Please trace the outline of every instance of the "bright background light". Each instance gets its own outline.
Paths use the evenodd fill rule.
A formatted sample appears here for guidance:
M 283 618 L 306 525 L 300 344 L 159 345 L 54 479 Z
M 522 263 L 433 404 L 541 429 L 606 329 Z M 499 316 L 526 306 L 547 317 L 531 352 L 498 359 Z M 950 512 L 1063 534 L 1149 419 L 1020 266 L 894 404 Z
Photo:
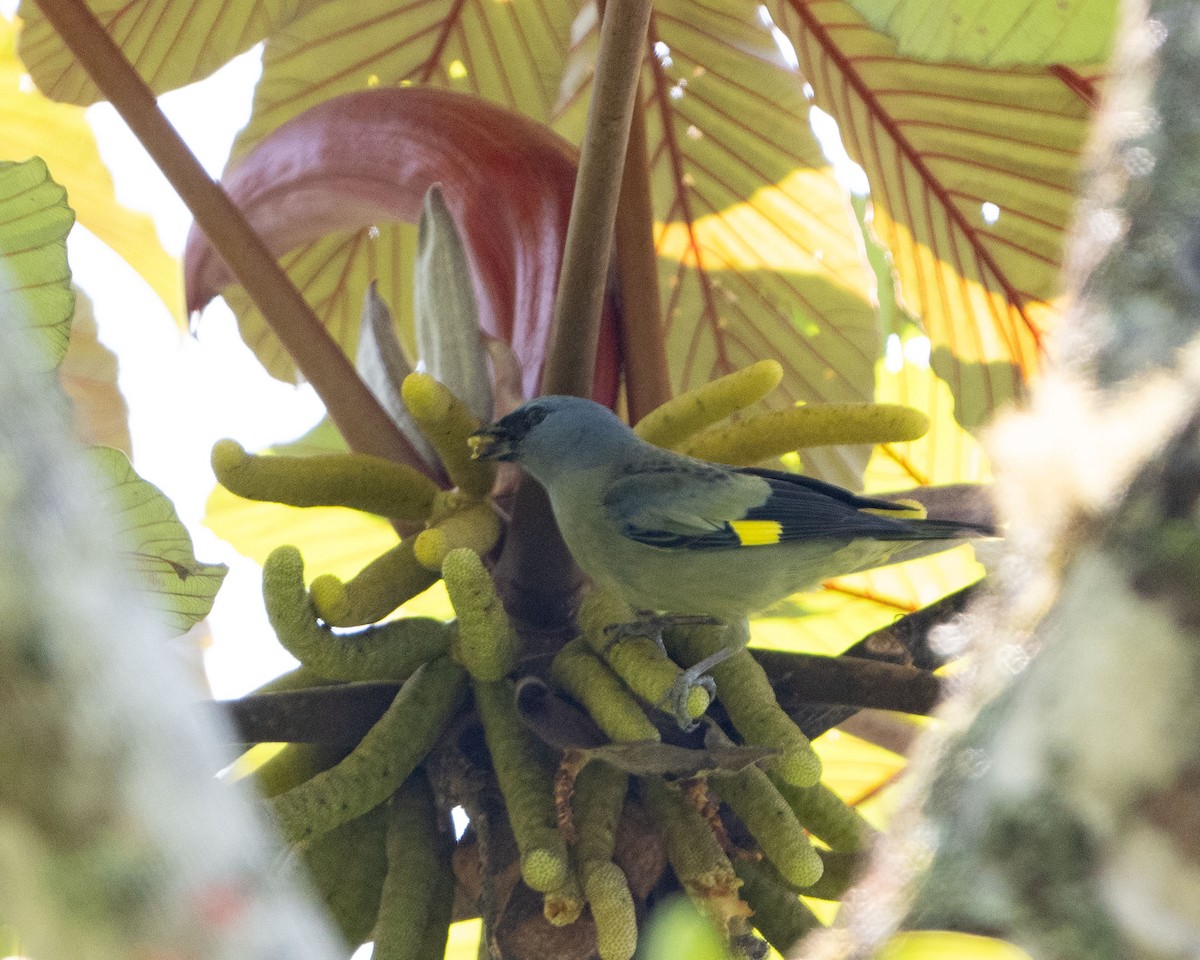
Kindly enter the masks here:
M 237 696 L 290 667 L 295 661 L 280 648 L 266 622 L 261 600 L 259 568 L 203 527 L 205 502 L 215 482 L 207 457 L 214 441 L 230 436 L 251 450 L 298 436 L 319 420 L 324 408 L 310 387 L 293 387 L 270 378 L 239 337 L 233 316 L 221 300 L 213 301 L 189 335 L 184 333 L 143 280 L 118 255 L 78 225 L 67 240 L 74 280 L 93 299 L 101 341 L 117 354 L 120 365 L 119 385 L 129 405 L 134 464 L 140 474 L 164 490 L 190 530 L 199 560 L 228 563 L 231 568 L 209 619 L 213 640 L 204 657 L 211 686 L 216 697 Z M 210 78 L 158 98 L 161 107 L 211 175 L 219 176 L 235 135 L 249 117 L 253 88 L 262 68 L 257 48 L 233 60 Z M 180 257 L 192 217 L 111 105 L 99 104 L 86 111 L 102 155 L 113 176 L 119 202 L 153 216 L 164 248 Z

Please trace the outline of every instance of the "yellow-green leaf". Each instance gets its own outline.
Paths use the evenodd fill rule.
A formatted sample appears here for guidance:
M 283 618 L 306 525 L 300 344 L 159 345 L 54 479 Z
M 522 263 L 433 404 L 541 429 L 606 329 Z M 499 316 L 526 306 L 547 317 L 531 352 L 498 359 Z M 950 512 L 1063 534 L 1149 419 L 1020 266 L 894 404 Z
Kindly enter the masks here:
M 1029 954 L 1014 945 L 998 939 L 953 931 L 908 931 L 895 934 L 876 956 L 878 960 L 1031 960 Z
M 136 0 L 126 3 L 91 0 L 87 5 L 155 93 L 162 93 L 203 78 L 283 24 L 325 0 L 204 0 L 183 4 L 166 0 Z M 24 24 L 18 50 L 39 88 L 58 101 L 86 106 L 105 99 L 42 13 L 39 5 L 31 0 L 22 0 L 17 11 Z
M 157 487 L 138 476 L 124 454 L 118 450 L 99 447 L 87 451 L 104 500 L 118 525 L 118 533 L 124 538 L 123 551 L 141 588 L 145 604 L 167 635 L 181 635 L 207 615 L 227 570 L 226 565 L 201 563 L 196 560 L 188 531 L 180 521 L 171 502 Z
M 350 578 L 375 557 L 396 545 L 397 537 L 388 522 L 378 517 L 339 507 L 298 508 L 277 504 L 245 500 L 218 486 L 210 494 L 206 509 L 205 525 L 241 553 L 261 564 L 275 547 L 285 543 L 296 545 L 305 557 L 306 576 L 311 579 L 321 574 L 333 574 L 344 580 Z
M 987 0 L 849 0 L 854 8 L 877 30 L 896 39 L 900 55 L 922 60 L 971 63 L 983 66 L 1089 64 L 1105 61 L 1109 56 L 1117 19 L 1117 0 L 1011 0 L 1002 4 Z
M 34 89 L 25 68 L 15 54 L 16 26 L 11 20 L 0 17 L 0 127 L 4 132 L 3 159 L 22 160 L 36 155 L 44 159 L 56 181 L 65 187 L 79 222 L 126 260 L 152 288 L 173 315 L 182 322 L 182 288 L 179 263 L 162 248 L 151 218 L 117 204 L 111 178 L 101 159 L 83 108 L 54 102 Z M 74 58 L 64 50 L 59 58 L 63 64 L 75 64 Z M 71 70 L 82 72 L 76 64 Z
M 390 0 L 362 0 L 353 4 L 337 3 L 309 4 L 310 12 L 266 34 L 262 76 L 255 95 L 252 118 L 235 143 L 233 157 L 238 159 L 266 134 L 313 105 L 342 93 L 378 86 L 431 85 L 472 93 L 540 120 L 546 120 L 554 101 L 576 3 L 548 0 L 537 4 L 502 2 L 467 4 L 445 0 L 420 0 L 400 6 Z
M 83 445 L 113 447 L 131 456 L 132 448 L 128 419 L 128 408 L 118 385 L 118 362 L 116 356 L 98 340 L 98 333 L 91 300 L 77 289 L 68 349 L 57 371 L 59 382 L 71 402 L 74 437 Z
M 44 160 L 32 158 L 22 163 L 0 163 L 0 315 L 4 322 L 14 322 L 32 329 L 41 370 L 55 369 L 67 350 L 74 299 L 66 253 L 66 236 L 74 222 L 74 213 L 67 204 L 65 190 L 51 179 Z

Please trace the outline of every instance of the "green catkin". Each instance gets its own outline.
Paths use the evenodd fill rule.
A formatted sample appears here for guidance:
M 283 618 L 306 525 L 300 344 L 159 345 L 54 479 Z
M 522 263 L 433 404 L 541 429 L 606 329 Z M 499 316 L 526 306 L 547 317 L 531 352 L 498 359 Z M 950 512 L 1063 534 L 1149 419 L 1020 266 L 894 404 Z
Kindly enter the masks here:
M 610 740 L 630 742 L 661 740 L 660 735 L 630 691 L 600 657 L 594 654 L 581 636 L 563 646 L 551 662 L 551 676 L 557 686 L 581 704 Z
M 324 744 L 300 743 L 289 743 L 253 771 L 252 778 L 264 797 L 270 799 L 305 782 L 320 772 L 333 766 L 346 752 Z
M 447 624 L 433 618 L 415 617 L 399 619 L 350 634 L 338 634 L 319 623 L 303 583 L 304 560 L 294 546 L 281 546 L 272 551 L 263 566 L 263 593 L 268 618 L 282 646 L 313 672 L 330 680 L 350 681 L 369 680 L 392 680 L 404 682 L 420 665 L 448 651 L 453 630 Z
M 231 492 L 246 499 L 282 503 L 297 507 L 342 506 L 406 522 L 421 522 L 427 517 L 438 489 L 435 483 L 416 469 L 375 456 L 349 453 L 308 456 L 261 456 L 249 454 L 235 441 L 226 439 L 215 443 L 211 456 L 212 466 L 219 482 Z
M 445 557 L 454 549 L 467 548 L 481 555 L 487 554 L 498 541 L 502 528 L 501 521 L 489 501 L 473 501 L 440 517 L 427 529 L 418 534 L 414 540 L 414 554 L 419 563 L 432 571 L 440 571 Z
M 653 821 L 661 831 L 668 858 L 678 879 L 689 892 L 703 897 L 710 893 L 721 895 L 733 892 L 740 884 L 731 864 L 714 834 L 711 826 L 679 792 L 657 777 L 645 777 L 640 780 L 643 802 Z
M 464 687 L 465 671 L 447 657 L 439 657 L 420 667 L 404 684 L 391 705 L 350 754 L 333 767 L 273 799 L 275 814 L 285 839 L 293 841 L 315 837 L 379 805 L 403 783 L 429 751 L 457 707 Z
M 874 831 L 855 809 L 849 806 L 828 787 L 821 783 L 805 788 L 796 787 L 773 774 L 772 779 L 801 824 L 812 834 L 836 851 L 855 852 L 864 849 L 869 844 Z
M 637 915 L 626 877 L 617 865 L 610 861 L 590 861 L 581 868 L 584 892 L 595 922 L 597 951 L 601 960 L 631 960 L 637 945 Z
M 929 418 L 919 410 L 902 405 L 882 403 L 830 403 L 795 406 L 750 416 L 736 422 L 715 427 L 690 437 L 677 448 L 681 453 L 718 463 L 743 466 L 755 464 L 802 448 L 835 444 L 873 444 L 911 441 L 922 437 L 929 429 Z
M 765 772 L 754 765 L 734 774 L 709 776 L 709 784 L 718 797 L 726 803 L 755 839 L 763 853 L 789 882 L 798 887 L 806 887 L 819 880 L 824 866 L 789 805 Z
M 616 841 L 616 832 L 628 786 L 628 775 L 603 761 L 593 760 L 585 766 L 576 779 L 572 798 L 573 820 L 578 837 L 575 850 L 584 892 L 595 922 L 597 947 L 601 960 L 630 960 L 638 942 L 636 913 L 626 877 L 612 859 Z
M 569 862 L 566 844 L 557 827 L 553 774 L 540 747 L 521 721 L 516 705 L 513 688 L 507 681 L 487 682 L 475 681 L 474 686 L 476 703 L 482 720 L 486 740 L 520 854 L 520 868 L 523 879 L 530 888 L 543 893 L 560 889 L 566 881 Z
M 823 873 L 817 882 L 801 891 L 804 896 L 833 901 L 840 901 L 851 885 L 864 859 L 862 852 L 850 852 L 819 849 L 818 851 L 824 865 Z
M 717 695 L 745 744 L 773 747 L 782 750 L 782 755 L 764 761 L 763 767 L 794 786 L 807 787 L 819 782 L 821 772 L 821 763 L 809 740 L 779 706 L 765 671 L 743 646 L 710 671 L 717 685 Z M 736 645 L 736 638 L 726 634 L 748 630 L 744 620 L 727 628 L 706 626 L 668 629 L 664 638 L 671 655 L 690 666 L 729 645 Z
M 516 661 L 518 641 L 492 579 L 476 552 L 461 547 L 447 554 L 443 563 L 443 575 L 450 601 L 455 611 L 458 627 L 453 649 L 454 658 L 464 666 L 475 680 L 493 682 L 502 679 L 513 669 Z
M 373 560 L 351 579 L 344 582 L 335 576 L 327 574 L 317 577 L 309 587 L 316 614 L 326 623 L 335 627 L 351 627 L 374 623 L 425 591 L 438 580 L 437 574 L 420 564 L 414 555 L 414 538 L 409 537 Z
M 381 905 L 381 897 L 387 866 L 384 845 L 387 822 L 386 805 L 380 805 L 365 814 L 335 828 L 306 844 L 301 854 L 317 893 L 348 944 L 355 947 L 369 940 Z
M 724 419 L 736 411 L 759 401 L 774 389 L 782 381 L 783 369 L 777 360 L 763 360 L 692 389 L 667 401 L 648 414 L 633 428 L 641 438 L 661 447 L 675 449 L 690 436 Z
M 774 948 L 785 955 L 805 934 L 821 925 L 816 916 L 808 909 L 769 863 L 740 858 L 735 864 L 736 871 L 743 884 L 741 891 L 743 897 L 755 912 L 751 922 Z
M 291 691 L 329 685 L 336 682 L 320 676 L 313 671 L 301 665 L 274 678 L 251 691 L 251 695 Z
M 576 778 L 572 800 L 573 819 L 578 837 L 575 848 L 576 855 L 581 864 L 593 861 L 608 861 L 612 859 L 615 848 L 617 828 L 628 787 L 628 774 L 601 760 L 594 760 L 586 764 Z
M 387 873 L 374 932 L 374 959 L 379 960 L 426 960 L 444 954 L 453 903 L 453 884 L 450 860 L 452 845 L 449 834 L 439 830 L 438 818 L 432 791 L 424 774 L 418 771 L 403 784 L 391 800 L 386 833 Z
M 584 902 L 584 893 L 575 869 L 568 869 L 565 882 L 559 889 L 545 893 L 543 899 L 543 916 L 553 926 L 567 926 L 577 921 L 582 913 Z
M 451 481 L 462 491 L 477 497 L 486 497 L 490 492 L 496 478 L 496 463 L 472 459 L 467 438 L 481 426 L 480 422 L 450 390 L 427 374 L 413 372 L 404 379 L 401 389 L 402 399 L 416 423 L 434 448 L 442 462 Z
M 672 705 L 668 702 L 683 671 L 650 636 L 631 635 L 614 637 L 610 627 L 636 625 L 637 619 L 631 608 L 613 592 L 594 589 L 584 597 L 577 615 L 577 622 L 588 644 L 637 696 L 653 706 L 670 712 Z M 698 685 L 688 689 L 686 707 L 688 715 L 697 720 L 706 711 L 711 699 L 706 689 Z

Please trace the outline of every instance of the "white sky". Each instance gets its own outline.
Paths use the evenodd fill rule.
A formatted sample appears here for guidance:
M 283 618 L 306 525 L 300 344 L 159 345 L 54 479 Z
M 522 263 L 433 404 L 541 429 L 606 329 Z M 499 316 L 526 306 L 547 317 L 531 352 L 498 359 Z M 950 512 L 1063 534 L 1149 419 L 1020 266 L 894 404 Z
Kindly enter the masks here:
M 101 340 L 118 354 L 121 387 L 130 407 L 135 466 L 141 475 L 165 490 L 191 531 L 198 559 L 231 565 L 210 620 L 214 641 L 205 658 L 213 693 L 219 697 L 236 696 L 277 674 L 295 662 L 277 645 L 262 609 L 259 569 L 202 526 L 205 501 L 215 482 L 208 461 L 214 441 L 228 435 L 252 450 L 300 435 L 319 419 L 323 408 L 310 387 L 296 388 L 271 379 L 239 339 L 233 317 L 220 299 L 205 311 L 193 337 L 182 334 L 155 295 L 126 263 L 84 229 L 77 227 L 68 240 L 70 262 L 76 282 L 94 299 Z M 160 97 L 160 105 L 213 177 L 219 175 L 234 136 L 248 119 L 252 89 L 261 69 L 258 49 L 237 58 L 209 79 Z M 110 105 L 102 103 L 87 111 L 104 159 L 114 178 L 119 202 L 153 215 L 165 249 L 180 256 L 192 217 Z

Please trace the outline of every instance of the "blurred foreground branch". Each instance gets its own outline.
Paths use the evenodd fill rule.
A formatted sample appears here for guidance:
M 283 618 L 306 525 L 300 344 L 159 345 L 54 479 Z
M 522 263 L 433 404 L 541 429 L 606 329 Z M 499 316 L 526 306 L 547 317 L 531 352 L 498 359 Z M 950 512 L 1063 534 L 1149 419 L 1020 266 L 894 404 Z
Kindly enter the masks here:
M 275 865 L 282 853 L 244 795 L 210 775 L 232 758 L 221 754 L 216 728 L 202 722 L 191 706 L 197 697 L 167 649 L 153 641 L 147 620 L 121 572 L 108 519 L 98 509 L 89 478 L 66 438 L 60 401 L 45 376 L 32 374 L 24 331 L 0 317 L 0 554 L 0 799 L 0 890 L 4 890 L 4 921 L 19 933 L 23 953 L 39 957 L 147 957 L 323 960 L 341 955 L 313 906 Z
M 846 903 L 843 928 L 821 934 L 795 954 L 811 958 L 869 956 L 896 927 L 978 931 L 1014 941 L 1038 958 L 1184 958 L 1200 954 L 1200 554 L 1200 194 L 1200 6 L 1183 0 L 1131 4 L 1094 139 L 1087 186 L 1068 258 L 1068 298 L 1075 306 L 1056 345 L 1058 367 L 1037 389 L 1031 411 L 1002 424 L 992 444 L 1002 508 L 1010 521 L 1007 553 L 988 593 L 965 611 L 949 646 L 969 649 L 958 695 L 944 708 L 942 733 L 923 742 L 909 778 L 911 796 L 878 849 L 866 877 Z

